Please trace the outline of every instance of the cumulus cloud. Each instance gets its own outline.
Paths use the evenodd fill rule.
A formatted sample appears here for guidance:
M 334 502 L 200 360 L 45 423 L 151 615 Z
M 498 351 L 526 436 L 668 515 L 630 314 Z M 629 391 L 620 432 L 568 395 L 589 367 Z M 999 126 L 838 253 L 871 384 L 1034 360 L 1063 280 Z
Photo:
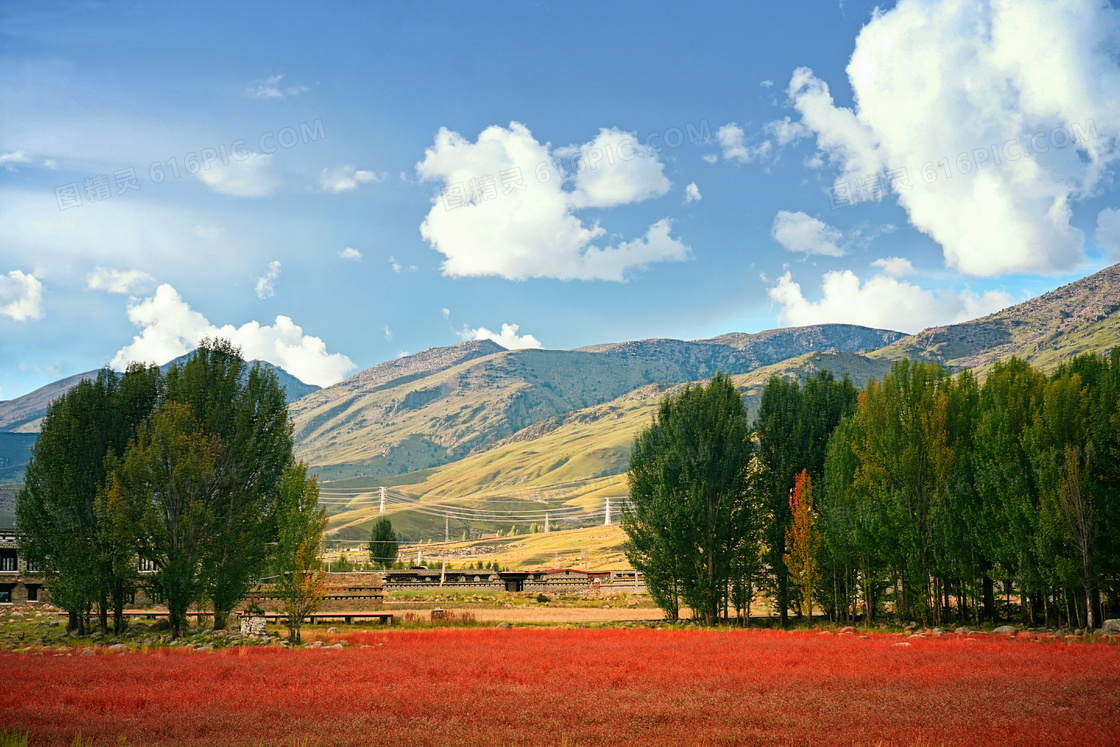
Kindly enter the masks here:
M 134 294 L 146 291 L 155 283 L 155 279 L 147 273 L 137 270 L 120 270 L 102 267 L 97 267 L 87 275 L 87 289 L 116 294 Z
M 418 267 L 414 265 L 410 265 L 406 267 L 401 264 L 394 256 L 389 256 L 388 261 L 393 272 L 400 273 L 403 269 L 412 272 L 417 271 Z
M 284 77 L 283 73 L 265 78 L 261 80 L 257 80 L 250 83 L 246 90 L 246 96 L 250 98 L 263 99 L 283 99 L 299 95 L 311 89 L 301 85 L 291 86 L 281 86 L 281 82 Z
M 204 338 L 227 338 L 241 348 L 246 360 L 263 360 L 278 366 L 306 383 L 328 386 L 342 380 L 355 366 L 347 356 L 339 353 L 328 353 L 324 342 L 319 338 L 308 335 L 287 316 L 277 316 L 272 326 L 262 325 L 255 321 L 236 327 L 229 325 L 218 327 L 188 305 L 171 285 L 162 284 L 151 297 L 130 303 L 128 313 L 130 321 L 142 330 L 130 344 L 118 351 L 110 364 L 119 371 L 133 361 L 162 364 L 195 349 Z
M 891 191 L 915 227 L 942 245 L 946 265 L 972 275 L 996 275 L 1008 272 L 1058 272 L 1073 268 L 1083 257 L 1083 234 L 1070 223 L 1071 203 L 1098 190 L 1118 155 L 1116 144 L 1120 129 L 1120 71 L 1115 54 L 1120 12 L 1101 1 L 1073 0 L 1058 5 L 1040 0 L 1013 3 L 996 0 L 901 0 L 890 10 L 876 12 L 858 36 L 846 73 L 857 105 L 851 109 L 836 105 L 826 84 L 805 67 L 794 72 L 787 92 L 805 127 L 813 132 L 823 157 L 840 169 L 840 180 L 849 186 L 887 174 Z
M 271 261 L 265 275 L 257 279 L 255 289 L 258 297 L 262 299 L 269 298 L 274 296 L 274 286 L 275 280 L 279 278 L 281 265 L 280 261 Z
M 532 348 L 542 348 L 541 342 L 531 334 L 518 335 L 519 325 L 502 323 L 501 333 L 496 333 L 484 327 L 472 329 L 465 325 L 463 329 L 459 334 L 463 340 L 490 340 L 509 350 Z
M 324 191 L 336 194 L 355 190 L 362 184 L 382 181 L 387 175 L 380 175 L 372 171 L 358 169 L 355 164 L 342 164 L 332 169 L 323 169 L 320 176 L 320 187 Z
M 1094 237 L 1098 245 L 1109 252 L 1109 257 L 1113 260 L 1120 258 L 1120 210 L 1112 208 L 1104 208 L 1098 215 L 1096 228 Z
M 347 247 L 343 250 L 338 252 L 337 254 L 339 258 L 352 261 L 361 261 L 362 255 L 360 251 L 350 247 Z
M 603 128 L 594 140 L 583 145 L 557 149 L 556 156 L 574 161 L 576 172 L 573 178 L 574 189 L 569 196 L 569 203 L 573 208 L 594 207 L 612 207 L 641 201 L 667 193 L 671 184 L 663 172 L 664 167 L 652 150 L 639 144 L 635 133 L 624 132 L 616 128 Z
M 696 201 L 701 201 L 702 196 L 696 184 L 694 183 L 689 183 L 685 189 L 685 195 L 686 203 L 690 203 Z
M 6 316 L 16 321 L 24 321 L 41 318 L 43 314 L 42 297 L 43 285 L 33 274 L 26 274 L 18 270 L 13 270 L 5 276 L 0 275 L 0 315 Z
M 275 170 L 271 155 L 251 151 L 244 160 L 232 159 L 226 164 L 214 163 L 198 171 L 197 176 L 209 189 L 220 194 L 241 197 L 260 197 L 272 195 L 281 186 L 281 181 Z
M 741 164 L 749 163 L 765 157 L 771 153 L 773 146 L 770 140 L 765 140 L 756 145 L 751 145 L 746 142 L 746 133 L 737 123 L 730 123 L 720 127 L 717 131 L 716 138 L 721 148 L 723 159 L 736 161 Z
M 616 205 L 664 193 L 669 186 L 654 152 L 643 157 L 648 163 L 634 165 L 640 151 L 636 135 L 623 146 L 618 130 L 604 130 L 590 143 L 554 151 L 549 144 L 538 142 L 524 125 L 514 122 L 508 128 L 493 126 L 482 132 L 475 143 L 443 127 L 416 167 L 420 179 L 443 183 L 443 195 L 433 198 L 433 206 L 420 227 L 422 237 L 446 257 L 441 266 L 443 274 L 454 277 L 496 275 L 513 281 L 533 277 L 623 281 L 628 272 L 658 261 L 682 261 L 690 256 L 689 246 L 670 235 L 670 222 L 664 219 L 650 226 L 644 237 L 602 248 L 594 243 L 607 233 L 597 222 L 588 226 L 572 212 L 581 207 Z M 566 174 L 559 161 L 559 153 L 580 154 L 582 173 Z M 591 166 L 592 148 L 603 150 L 602 160 Z M 608 162 L 605 148 L 611 144 L 615 163 Z
M 780 323 L 795 326 L 829 323 L 846 323 L 913 333 L 929 327 L 966 321 L 997 311 L 1013 303 L 1010 295 L 1001 291 L 989 291 L 979 295 L 969 291 L 958 292 L 952 289 L 933 291 L 890 275 L 885 271 L 864 281 L 849 270 L 827 272 L 823 277 L 820 298 L 816 301 L 809 301 L 788 271 L 767 290 L 770 301 L 779 306 L 778 319 Z M 888 267 L 897 270 L 902 266 L 896 262 L 888 262 Z
M 787 250 L 808 255 L 842 256 L 847 252 L 839 245 L 844 236 L 840 230 L 800 211 L 794 212 L 780 210 L 776 215 L 772 224 L 771 236 Z

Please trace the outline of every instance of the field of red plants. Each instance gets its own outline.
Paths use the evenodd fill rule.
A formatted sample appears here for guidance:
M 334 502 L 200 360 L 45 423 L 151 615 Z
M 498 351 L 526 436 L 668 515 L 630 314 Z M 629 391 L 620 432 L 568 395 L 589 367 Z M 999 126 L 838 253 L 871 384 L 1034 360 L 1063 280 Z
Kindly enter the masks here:
M 343 745 L 557 745 L 889 744 L 900 745 L 1115 745 L 1120 739 L 1120 649 L 1117 645 L 1027 641 L 981 636 L 903 640 L 899 635 L 835 636 L 821 633 L 490 629 L 360 633 L 343 637 L 353 646 L 345 650 L 252 648 L 206 653 L 167 649 L 81 657 L 0 652 L 0 728 L 29 730 L 32 744 L 70 744 L 76 733 L 103 743 L 141 745 Z

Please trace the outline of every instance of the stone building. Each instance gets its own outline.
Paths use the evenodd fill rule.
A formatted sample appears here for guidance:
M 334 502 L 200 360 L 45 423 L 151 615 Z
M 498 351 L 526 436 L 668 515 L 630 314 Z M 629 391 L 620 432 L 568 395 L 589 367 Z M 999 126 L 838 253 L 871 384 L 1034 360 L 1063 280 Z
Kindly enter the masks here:
M 0 605 L 35 603 L 45 601 L 45 593 L 41 580 L 20 554 L 18 542 L 19 536 L 18 530 L 10 529 L 0 529 Z

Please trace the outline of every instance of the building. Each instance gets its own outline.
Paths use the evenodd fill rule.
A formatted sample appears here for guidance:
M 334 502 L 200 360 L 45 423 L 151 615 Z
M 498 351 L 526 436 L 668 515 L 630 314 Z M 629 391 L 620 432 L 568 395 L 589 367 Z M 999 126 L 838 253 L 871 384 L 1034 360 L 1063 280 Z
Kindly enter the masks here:
M 1 529 L 0 534 L 0 605 L 35 603 L 43 601 L 45 596 L 41 579 L 36 576 L 34 567 L 29 567 L 26 561 L 20 556 L 18 540 L 19 532 L 13 529 Z

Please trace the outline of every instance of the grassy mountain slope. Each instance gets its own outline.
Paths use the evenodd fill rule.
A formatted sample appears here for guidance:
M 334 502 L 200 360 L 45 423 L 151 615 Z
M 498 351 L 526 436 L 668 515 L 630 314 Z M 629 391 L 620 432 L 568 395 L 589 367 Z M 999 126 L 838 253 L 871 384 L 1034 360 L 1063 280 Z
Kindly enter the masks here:
M 1102 352 L 1120 344 L 1120 265 L 1115 265 L 1093 275 L 985 317 L 954 325 L 931 328 L 899 340 L 870 355 L 877 358 L 896 359 L 907 357 L 932 360 L 954 368 L 971 368 L 982 374 L 997 361 L 1014 355 L 1044 370 L 1051 370 L 1064 360 L 1084 352 Z
M 432 501 L 458 506 L 517 509 L 568 506 L 601 508 L 604 498 L 626 495 L 625 474 L 634 435 L 651 422 L 662 395 L 685 385 L 654 384 L 641 387 L 609 402 L 557 415 L 525 428 L 493 444 L 485 450 L 438 468 L 396 478 L 396 490 Z M 766 381 L 773 375 L 804 379 L 825 368 L 840 376 L 847 372 L 859 388 L 872 377 L 881 378 L 889 369 L 891 361 L 870 359 L 857 354 L 832 352 L 807 354 L 731 378 L 742 393 L 752 418 Z M 360 498 L 351 509 L 339 508 L 330 523 L 339 536 L 368 537 L 369 528 L 377 515 L 377 507 Z M 395 527 L 413 539 L 443 535 L 441 519 L 397 508 L 389 511 Z M 330 482 L 331 488 L 370 488 L 372 498 L 377 479 Z M 465 526 L 454 525 L 451 536 L 457 536 Z M 487 530 L 503 526 L 486 524 Z
M 293 412 L 299 455 L 329 480 L 364 475 L 387 476 L 440 466 L 478 452 L 526 428 L 572 412 L 609 402 L 650 384 L 675 384 L 703 379 L 720 370 L 738 375 L 816 350 L 865 350 L 898 339 L 899 333 L 841 325 L 824 325 L 817 327 L 775 331 L 752 335 L 730 335 L 710 341 L 648 340 L 604 345 L 570 351 L 540 350 L 507 351 L 475 342 L 434 350 L 377 367 L 294 403 Z M 392 364 L 400 370 L 383 370 Z

